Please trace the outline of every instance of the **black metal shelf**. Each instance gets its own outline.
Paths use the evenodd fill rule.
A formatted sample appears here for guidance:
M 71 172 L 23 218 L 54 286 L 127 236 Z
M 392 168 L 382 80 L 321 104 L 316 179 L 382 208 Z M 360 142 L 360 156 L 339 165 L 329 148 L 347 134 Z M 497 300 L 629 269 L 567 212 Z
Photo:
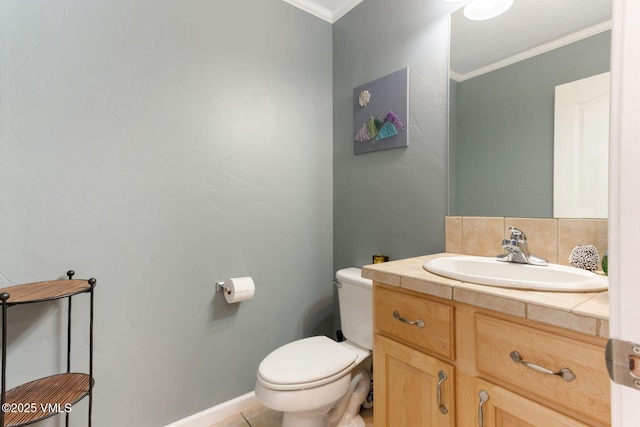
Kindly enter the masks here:
M 88 396 L 89 401 L 88 416 L 88 426 L 91 426 L 94 381 L 93 374 L 93 339 L 94 289 L 96 285 L 96 279 L 80 280 L 73 280 L 74 270 L 67 271 L 68 280 L 47 281 L 18 285 L 0 289 L 0 303 L 2 307 L 2 346 L 0 410 L 0 427 L 14 427 L 28 425 L 61 413 L 66 413 L 66 425 L 69 426 L 69 414 L 71 406 Z M 68 299 L 67 350 L 67 372 L 37 379 L 6 391 L 7 327 L 7 311 L 10 306 L 48 301 L 60 299 Z M 71 330 L 72 296 L 82 293 L 90 293 L 89 358 L 89 373 L 71 373 Z

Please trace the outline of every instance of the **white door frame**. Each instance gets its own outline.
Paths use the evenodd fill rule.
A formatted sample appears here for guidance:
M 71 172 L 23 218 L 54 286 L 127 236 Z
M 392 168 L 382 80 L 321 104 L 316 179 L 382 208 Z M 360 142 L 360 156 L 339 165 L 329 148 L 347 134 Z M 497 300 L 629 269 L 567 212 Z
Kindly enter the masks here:
M 610 337 L 640 343 L 640 237 L 640 9 L 640 0 L 613 0 L 613 13 L 611 73 L 612 88 L 611 97 L 611 119 L 609 205 L 610 324 Z M 640 391 L 612 383 L 612 427 L 640 427 Z

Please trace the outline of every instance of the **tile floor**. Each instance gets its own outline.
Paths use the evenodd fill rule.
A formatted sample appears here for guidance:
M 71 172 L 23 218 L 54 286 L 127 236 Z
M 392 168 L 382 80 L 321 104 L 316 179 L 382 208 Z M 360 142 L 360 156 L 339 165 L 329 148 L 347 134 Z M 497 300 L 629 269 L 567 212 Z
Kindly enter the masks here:
M 282 419 L 282 413 L 271 410 L 262 406 L 258 406 L 214 424 L 209 427 L 280 427 Z M 373 409 L 362 409 L 361 414 L 365 422 L 366 427 L 373 427 Z

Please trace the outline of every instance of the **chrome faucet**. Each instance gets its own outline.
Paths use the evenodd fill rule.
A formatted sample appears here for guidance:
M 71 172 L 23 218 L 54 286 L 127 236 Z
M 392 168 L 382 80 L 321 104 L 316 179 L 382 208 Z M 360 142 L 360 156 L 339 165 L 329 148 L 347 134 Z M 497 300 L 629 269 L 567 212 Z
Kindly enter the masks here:
M 532 254 L 528 251 L 526 235 L 522 231 L 515 227 L 509 227 L 510 237 L 511 238 L 502 240 L 502 246 L 506 252 L 497 256 L 497 260 L 500 261 L 544 266 L 548 264 L 547 260 L 536 256 Z

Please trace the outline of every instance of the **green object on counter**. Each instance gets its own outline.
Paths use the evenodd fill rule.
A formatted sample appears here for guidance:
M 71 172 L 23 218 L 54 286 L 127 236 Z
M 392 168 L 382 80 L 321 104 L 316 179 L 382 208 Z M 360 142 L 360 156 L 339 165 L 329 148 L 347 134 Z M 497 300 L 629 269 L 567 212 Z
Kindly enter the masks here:
M 605 254 L 602 259 L 602 268 L 605 274 L 608 274 L 608 251 L 606 251 Z

